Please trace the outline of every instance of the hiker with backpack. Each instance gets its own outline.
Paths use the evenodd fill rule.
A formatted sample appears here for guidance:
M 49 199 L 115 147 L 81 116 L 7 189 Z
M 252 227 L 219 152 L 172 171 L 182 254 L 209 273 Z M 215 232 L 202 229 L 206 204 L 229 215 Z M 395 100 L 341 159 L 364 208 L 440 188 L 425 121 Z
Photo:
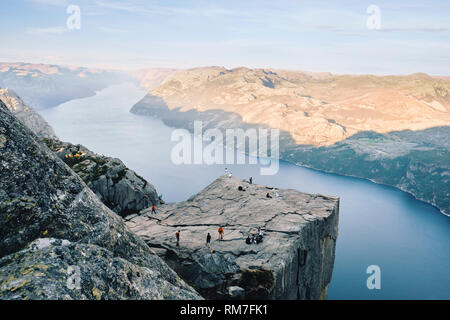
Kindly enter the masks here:
M 209 248 L 210 247 L 211 237 L 210 233 L 208 233 L 206 239 L 206 244 Z

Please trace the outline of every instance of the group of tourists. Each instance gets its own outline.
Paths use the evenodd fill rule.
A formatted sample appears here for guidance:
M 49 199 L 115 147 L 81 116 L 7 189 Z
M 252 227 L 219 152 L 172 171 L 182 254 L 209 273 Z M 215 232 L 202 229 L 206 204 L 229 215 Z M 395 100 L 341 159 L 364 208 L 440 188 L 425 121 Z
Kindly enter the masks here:
M 224 232 L 224 230 L 222 226 L 219 226 L 218 230 L 219 238 L 217 239 L 222 240 L 223 240 Z M 175 235 L 176 237 L 176 246 L 179 246 L 180 242 L 180 238 L 181 230 L 178 230 Z M 206 244 L 209 248 L 210 246 L 212 237 L 209 231 L 206 237 Z
M 251 238 L 249 234 L 246 240 L 246 244 L 260 244 L 263 240 L 263 235 L 260 227 L 257 232 L 252 233 Z
M 260 244 L 263 240 L 263 236 L 260 226 L 258 230 L 251 234 L 251 237 L 249 234 L 245 242 L 248 244 Z M 219 226 L 218 231 L 218 240 L 224 240 L 224 230 L 222 226 Z M 206 246 L 211 247 L 211 242 L 212 236 L 208 231 L 206 238 Z M 179 246 L 180 242 L 180 238 L 181 230 L 178 230 L 175 235 L 176 237 L 176 245 Z M 231 178 L 233 173 L 226 168 L 225 169 L 225 176 Z M 238 191 L 246 191 L 248 187 L 242 186 L 238 186 Z M 152 213 L 156 213 L 155 205 L 151 207 Z M 249 184 L 253 184 L 253 179 L 251 176 L 248 181 Z M 271 194 L 267 192 L 266 197 L 268 198 L 272 198 Z

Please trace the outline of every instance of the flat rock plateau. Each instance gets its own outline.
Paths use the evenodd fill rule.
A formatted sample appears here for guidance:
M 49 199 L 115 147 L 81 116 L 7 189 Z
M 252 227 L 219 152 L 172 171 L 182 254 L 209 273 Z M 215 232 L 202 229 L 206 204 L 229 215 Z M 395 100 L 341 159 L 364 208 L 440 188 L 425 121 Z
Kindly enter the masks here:
M 223 176 L 216 180 L 202 191 L 183 202 L 160 205 L 154 213 L 147 209 L 126 218 L 126 225 L 140 237 L 173 269 L 205 298 L 212 299 L 325 299 L 333 268 L 338 227 L 339 198 L 320 195 L 312 195 L 293 190 L 285 190 L 252 184 L 233 177 Z M 247 244 L 245 240 L 250 235 L 259 229 L 263 230 L 264 242 L 257 244 Z M 218 229 L 221 225 L 224 229 L 224 240 L 218 240 Z M 210 247 L 206 245 L 206 237 L 209 232 L 213 236 Z M 180 229 L 180 245 L 177 247 L 175 234 Z M 245 191 L 239 190 L 240 185 Z M 268 192 L 272 198 L 267 197 Z

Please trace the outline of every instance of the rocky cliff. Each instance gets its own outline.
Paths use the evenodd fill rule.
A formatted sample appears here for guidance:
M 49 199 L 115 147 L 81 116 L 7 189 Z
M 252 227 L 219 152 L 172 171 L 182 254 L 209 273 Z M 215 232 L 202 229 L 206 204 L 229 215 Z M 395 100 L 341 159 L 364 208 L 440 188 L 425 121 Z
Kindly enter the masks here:
M 153 185 L 148 182 L 132 170 L 125 166 L 120 159 L 107 157 L 93 152 L 81 145 L 77 145 L 53 139 L 44 139 L 45 144 L 61 159 L 79 175 L 88 186 L 98 197 L 98 198 L 112 210 L 122 216 L 124 216 L 138 212 L 153 205 L 158 205 L 161 201 Z
M 57 138 L 51 126 L 47 123 L 43 117 L 39 115 L 36 111 L 23 101 L 14 91 L 7 89 L 0 89 L 0 100 L 4 103 L 11 113 L 15 115 L 19 119 L 39 137 L 42 138 Z
M 328 285 L 332 276 L 338 227 L 339 198 L 307 194 L 292 190 L 283 190 L 270 187 L 251 184 L 235 178 L 221 177 L 199 193 L 184 202 L 161 205 L 155 215 L 149 210 L 144 210 L 141 215 L 129 216 L 126 223 L 130 229 L 140 236 L 149 246 L 189 283 L 206 298 L 237 299 L 326 299 Z M 263 231 L 263 243 L 246 245 L 245 239 L 259 228 Z M 224 227 L 224 240 L 218 240 L 218 226 Z M 209 232 L 212 236 L 211 247 L 206 246 L 206 237 Z M 180 246 L 176 245 L 175 233 L 180 230 Z M 273 197 L 267 199 L 267 192 Z M 239 191 L 240 186 L 246 191 Z
M 0 102 L 0 299 L 197 299 L 202 298 L 184 282 L 137 236 L 126 227 L 121 218 L 104 205 L 78 176 L 52 152 L 22 123 L 9 112 L 4 104 Z

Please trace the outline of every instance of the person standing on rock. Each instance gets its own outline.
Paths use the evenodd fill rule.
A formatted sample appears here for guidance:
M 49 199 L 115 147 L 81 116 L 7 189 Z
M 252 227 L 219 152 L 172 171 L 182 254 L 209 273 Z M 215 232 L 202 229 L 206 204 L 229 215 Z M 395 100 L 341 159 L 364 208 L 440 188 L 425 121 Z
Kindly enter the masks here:
M 179 229 L 176 233 L 176 242 L 177 240 L 176 246 L 179 246 L 180 238 L 180 231 Z
M 156 214 L 156 208 L 153 204 L 151 210 L 152 210 L 152 214 Z
M 221 225 L 218 230 L 219 236 L 219 240 L 223 240 L 224 230 Z
M 206 239 L 206 244 L 209 248 L 210 247 L 211 237 L 210 233 L 208 233 Z
M 228 168 L 225 168 L 225 176 L 228 176 Z
M 249 184 L 252 184 L 253 182 L 253 180 L 251 176 L 249 179 Z

